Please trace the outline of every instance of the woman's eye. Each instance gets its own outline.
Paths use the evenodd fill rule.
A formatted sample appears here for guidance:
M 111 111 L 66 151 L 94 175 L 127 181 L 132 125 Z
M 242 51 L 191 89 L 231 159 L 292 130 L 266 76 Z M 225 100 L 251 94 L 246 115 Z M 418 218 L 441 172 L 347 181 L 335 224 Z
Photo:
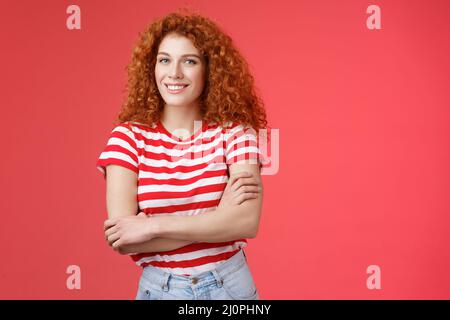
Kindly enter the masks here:
M 189 59 L 185 61 L 191 61 L 194 65 L 198 63 L 194 60 L 190 59 Z M 163 60 L 169 60 L 166 58 L 162 58 L 158 61 L 161 62 L 163 62 Z

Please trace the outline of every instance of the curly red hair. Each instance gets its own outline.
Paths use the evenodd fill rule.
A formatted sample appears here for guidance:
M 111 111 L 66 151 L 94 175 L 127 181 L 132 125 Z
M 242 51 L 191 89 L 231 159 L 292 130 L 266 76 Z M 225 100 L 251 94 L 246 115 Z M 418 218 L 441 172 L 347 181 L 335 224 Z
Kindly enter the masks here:
M 160 119 L 164 104 L 156 83 L 154 70 L 158 48 L 165 36 L 172 33 L 189 38 L 206 60 L 206 68 L 205 87 L 200 97 L 201 113 L 203 121 L 209 122 L 213 121 L 223 126 L 230 122 L 251 127 L 257 131 L 267 127 L 266 114 L 262 100 L 256 92 L 254 84 L 254 79 L 249 70 L 248 64 L 232 43 L 232 39 L 227 35 L 212 21 L 197 13 L 190 13 L 186 14 L 174 12 L 151 23 L 144 31 L 139 33 L 139 39 L 133 51 L 131 61 L 127 68 L 128 76 L 127 95 L 115 123 L 133 121 L 149 125 L 156 123 Z

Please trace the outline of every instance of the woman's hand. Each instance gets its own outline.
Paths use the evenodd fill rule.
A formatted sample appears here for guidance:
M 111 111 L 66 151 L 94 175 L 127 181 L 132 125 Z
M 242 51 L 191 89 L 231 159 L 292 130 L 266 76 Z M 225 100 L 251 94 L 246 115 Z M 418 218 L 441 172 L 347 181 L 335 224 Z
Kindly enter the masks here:
M 141 243 L 152 239 L 156 236 L 154 223 L 152 218 L 149 218 L 144 212 L 140 212 L 138 215 L 132 216 L 124 216 L 106 220 L 104 224 L 105 237 L 109 245 L 113 247 L 114 250 L 121 251 L 121 247 L 132 244 Z
M 240 172 L 236 174 L 231 176 L 228 182 L 223 194 L 220 202 L 218 206 L 219 208 L 223 207 L 227 205 L 239 205 L 245 201 L 251 199 L 257 198 L 262 189 L 261 184 L 251 173 L 247 172 Z

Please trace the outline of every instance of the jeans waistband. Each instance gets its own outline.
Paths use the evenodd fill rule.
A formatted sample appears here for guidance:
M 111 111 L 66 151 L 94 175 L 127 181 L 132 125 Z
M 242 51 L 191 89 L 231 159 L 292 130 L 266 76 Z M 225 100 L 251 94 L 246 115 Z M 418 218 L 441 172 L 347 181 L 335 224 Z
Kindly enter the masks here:
M 170 282 L 171 286 L 184 287 L 191 285 L 200 284 L 213 276 L 220 287 L 223 282 L 222 278 L 226 275 L 239 269 L 242 265 L 246 263 L 246 257 L 242 248 L 235 254 L 220 264 L 214 269 L 200 273 L 201 274 L 187 276 L 183 275 L 178 275 L 170 273 L 153 266 L 149 265 L 143 268 L 142 276 L 149 281 L 167 291 Z

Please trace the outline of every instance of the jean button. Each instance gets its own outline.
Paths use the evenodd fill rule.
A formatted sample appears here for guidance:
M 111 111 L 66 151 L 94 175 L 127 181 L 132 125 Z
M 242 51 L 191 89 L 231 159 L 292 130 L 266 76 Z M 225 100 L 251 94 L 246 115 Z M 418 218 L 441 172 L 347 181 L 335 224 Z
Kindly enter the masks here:
M 195 277 L 191 279 L 192 283 L 195 284 L 198 282 L 198 278 Z

